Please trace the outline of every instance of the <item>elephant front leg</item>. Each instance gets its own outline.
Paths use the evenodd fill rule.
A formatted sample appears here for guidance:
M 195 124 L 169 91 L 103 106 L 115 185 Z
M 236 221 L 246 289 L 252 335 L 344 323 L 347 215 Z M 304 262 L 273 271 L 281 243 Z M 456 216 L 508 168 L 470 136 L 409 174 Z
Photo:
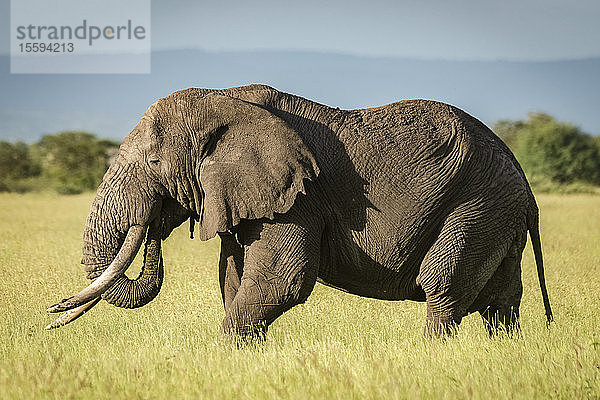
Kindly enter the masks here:
M 220 233 L 221 245 L 219 264 L 219 277 L 220 287 L 226 314 L 239 288 L 243 271 L 244 253 L 243 247 L 236 240 L 235 235 L 226 233 Z
M 304 302 L 312 291 L 316 281 L 319 259 L 319 233 L 295 223 L 257 223 L 260 232 L 256 239 L 246 248 L 244 259 L 244 269 L 239 288 L 228 309 L 223 324 L 223 331 L 228 334 L 240 335 L 243 339 L 264 335 L 269 325 L 284 312 L 296 305 Z

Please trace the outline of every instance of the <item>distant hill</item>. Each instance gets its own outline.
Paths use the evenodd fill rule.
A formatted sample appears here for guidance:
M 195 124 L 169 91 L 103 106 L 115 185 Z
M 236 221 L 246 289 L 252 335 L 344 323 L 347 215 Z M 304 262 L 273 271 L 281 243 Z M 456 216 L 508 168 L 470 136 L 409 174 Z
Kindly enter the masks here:
M 403 99 L 424 98 L 439 100 L 458 106 L 488 124 L 503 118 L 524 118 L 529 110 L 544 111 L 560 120 L 572 122 L 590 134 L 600 134 L 600 58 L 574 61 L 530 62 L 422 60 L 394 58 L 373 58 L 334 54 L 274 51 L 213 53 L 196 50 L 156 51 L 152 56 L 152 73 L 147 75 L 10 75 L 8 56 L 0 56 L 0 139 L 34 141 L 44 134 L 70 129 L 89 130 L 103 137 L 121 139 L 134 127 L 142 113 L 152 102 L 177 90 L 189 87 L 228 87 L 261 82 L 329 105 L 344 108 L 360 108 L 380 105 Z

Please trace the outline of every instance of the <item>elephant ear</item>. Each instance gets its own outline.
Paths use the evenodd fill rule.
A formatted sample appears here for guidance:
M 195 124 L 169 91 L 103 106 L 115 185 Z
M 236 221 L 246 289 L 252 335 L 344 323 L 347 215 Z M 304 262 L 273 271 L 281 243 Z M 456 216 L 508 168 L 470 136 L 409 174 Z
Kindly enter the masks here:
M 292 207 L 299 192 L 305 193 L 304 179 L 314 180 L 320 171 L 315 160 L 297 132 L 282 119 L 258 105 L 219 94 L 211 94 L 207 100 L 209 104 L 206 111 L 220 121 L 213 130 L 212 144 L 200 166 L 199 179 L 204 194 L 198 234 L 203 241 L 214 237 L 216 233 L 229 231 L 243 219 L 273 218 L 275 213 L 285 213 Z

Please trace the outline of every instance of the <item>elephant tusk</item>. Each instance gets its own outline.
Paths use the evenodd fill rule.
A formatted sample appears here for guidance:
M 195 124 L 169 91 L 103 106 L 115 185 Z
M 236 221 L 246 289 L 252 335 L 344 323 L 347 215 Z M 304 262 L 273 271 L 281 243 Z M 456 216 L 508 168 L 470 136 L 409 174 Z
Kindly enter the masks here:
M 74 309 L 69 310 L 64 313 L 58 318 L 53 322 L 43 329 L 48 330 L 61 327 L 75 320 L 95 306 L 101 299 L 101 297 L 97 297 L 97 298 Z
M 126 270 L 134 259 L 139 249 L 144 238 L 146 227 L 139 225 L 134 225 L 129 228 L 123 244 L 116 256 L 107 269 L 96 279 L 91 284 L 74 296 L 63 300 L 47 309 L 47 312 L 54 313 L 70 310 L 85 304 L 98 297 L 111 287 Z

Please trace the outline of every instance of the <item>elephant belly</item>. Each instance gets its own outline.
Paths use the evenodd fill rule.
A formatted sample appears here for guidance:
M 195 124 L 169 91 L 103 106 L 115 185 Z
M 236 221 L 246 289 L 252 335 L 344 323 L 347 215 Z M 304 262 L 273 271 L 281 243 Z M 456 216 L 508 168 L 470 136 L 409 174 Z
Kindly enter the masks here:
M 426 249 L 421 256 L 416 252 L 409 254 L 402 251 L 398 243 L 391 243 L 386 246 L 372 244 L 367 249 L 363 242 L 369 241 L 341 240 L 329 237 L 322 241 L 322 253 L 318 279 L 321 283 L 355 295 L 385 300 L 408 300 L 425 301 L 424 291 L 416 283 L 416 278 Z
M 382 183 L 385 179 L 380 178 L 378 183 L 372 179 L 368 196 L 358 196 L 347 202 L 339 200 L 333 204 L 334 212 L 325 218 L 326 226 L 321 245 L 321 260 L 319 274 L 319 281 L 350 293 L 367 297 L 389 300 L 425 300 L 424 292 L 416 282 L 423 259 L 435 240 L 444 219 L 454 203 L 453 198 L 442 198 L 444 185 L 440 184 L 437 191 L 433 191 L 413 186 L 411 195 L 391 189 Z M 331 193 L 328 197 L 335 199 L 335 195 Z M 395 187 L 401 186 L 399 182 L 395 182 Z

